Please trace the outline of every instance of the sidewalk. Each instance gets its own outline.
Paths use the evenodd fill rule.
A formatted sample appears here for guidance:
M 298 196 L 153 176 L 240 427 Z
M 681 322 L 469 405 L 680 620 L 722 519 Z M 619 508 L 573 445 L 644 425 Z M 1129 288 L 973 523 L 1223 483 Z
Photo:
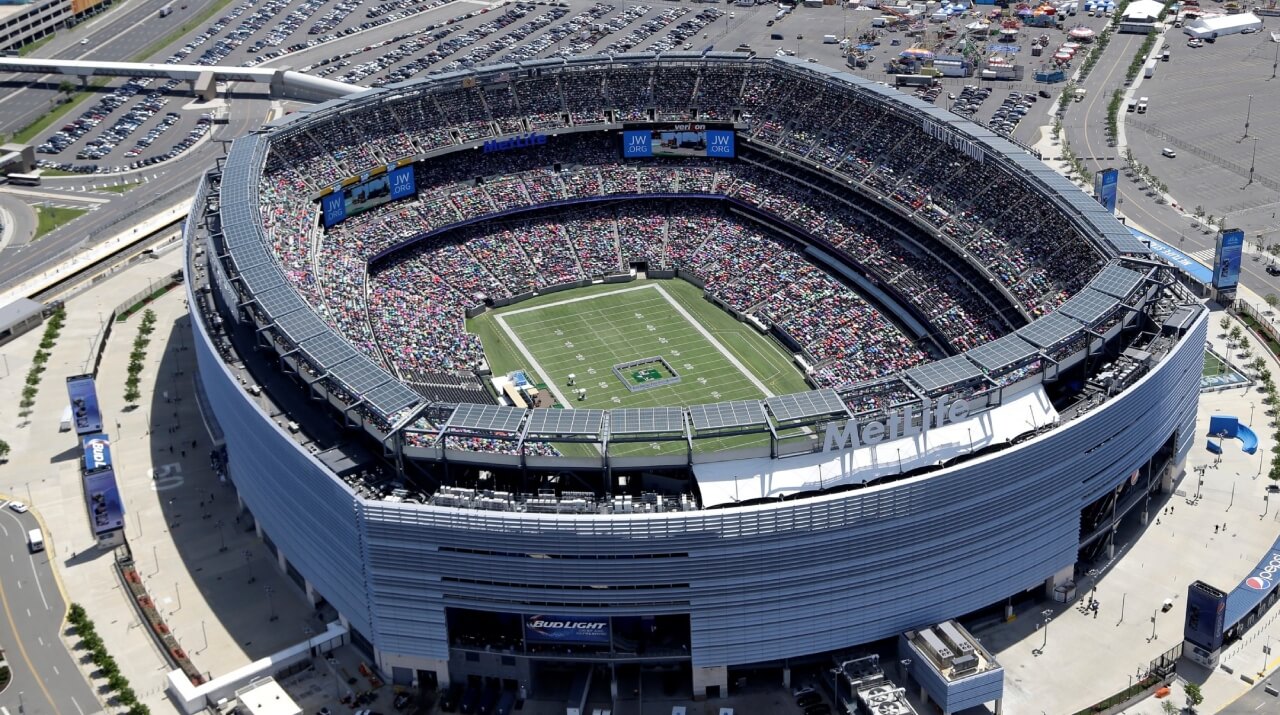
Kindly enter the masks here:
M 140 314 L 114 327 L 97 381 L 105 428 L 112 439 L 112 455 L 126 511 L 126 534 L 148 589 L 178 640 L 202 670 L 216 674 L 235 668 L 303 639 L 316 621 L 299 588 L 281 573 L 272 554 L 248 527 L 247 517 L 239 522 L 232 488 L 218 484 L 209 465 L 209 441 L 191 391 L 194 362 L 183 291 L 175 288 L 150 306 L 158 315 L 142 376 L 143 403 L 127 412 L 123 398 L 127 363 Z M 75 434 L 57 432 L 67 400 L 64 377 L 85 372 L 95 338 L 110 311 L 150 281 L 164 278 L 180 267 L 182 251 L 169 251 L 156 260 L 143 260 L 68 301 L 66 322 L 41 382 L 31 421 L 23 427 L 16 413 L 24 378 L 43 331 L 35 329 L 0 348 L 9 372 L 0 379 L 0 420 L 14 427 L 4 434 L 12 449 L 8 463 L 0 466 L 0 489 L 38 509 L 47 527 L 51 553 L 70 601 L 82 603 L 140 699 L 158 715 L 176 711 L 163 692 L 165 673 L 173 670 L 144 626 L 115 570 L 111 553 L 98 551 L 90 530 L 80 479 L 80 447 Z

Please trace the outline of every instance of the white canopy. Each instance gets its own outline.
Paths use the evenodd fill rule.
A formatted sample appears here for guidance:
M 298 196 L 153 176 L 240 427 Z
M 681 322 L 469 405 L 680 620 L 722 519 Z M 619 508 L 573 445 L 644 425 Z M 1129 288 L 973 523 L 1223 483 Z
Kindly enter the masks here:
M 866 482 L 882 476 L 942 462 L 991 445 L 1006 443 L 1019 435 L 1057 420 L 1059 416 L 1040 384 L 995 408 L 917 435 L 854 449 L 812 453 L 776 459 L 762 458 L 695 464 L 693 470 L 705 508 Z
M 1134 0 L 1127 5 L 1122 17 L 1125 19 L 1130 19 L 1135 17 L 1152 18 L 1158 17 L 1165 7 L 1165 4 L 1156 0 Z

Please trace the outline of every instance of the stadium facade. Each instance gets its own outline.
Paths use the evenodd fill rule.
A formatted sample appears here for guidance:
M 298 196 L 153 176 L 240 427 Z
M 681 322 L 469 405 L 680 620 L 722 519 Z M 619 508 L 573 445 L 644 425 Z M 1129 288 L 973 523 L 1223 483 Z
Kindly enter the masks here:
M 1110 214 L 1021 148 L 972 123 L 870 82 L 816 65 L 729 55 L 585 58 L 496 66 L 373 90 L 298 113 L 234 142 L 226 160 L 206 177 L 187 225 L 188 286 L 203 405 L 224 436 L 228 476 L 279 562 L 313 601 L 331 605 L 395 682 L 446 682 L 481 676 L 517 683 L 529 695 L 590 664 L 607 664 L 619 682 L 654 669 L 678 672 L 695 694 L 726 693 L 738 668 L 779 668 L 1066 585 L 1083 557 L 1104 551 L 1121 519 L 1144 518 L 1147 498 L 1178 480 L 1192 443 L 1207 321 L 1204 311 Z M 460 405 L 406 385 L 388 364 L 362 352 L 311 308 L 306 292 L 290 285 L 259 215 L 271 209 L 258 189 L 274 141 L 365 117 L 441 92 L 469 92 L 568 75 L 607 84 L 612 72 L 651 72 L 650 102 L 663 91 L 664 67 L 677 67 L 708 84 L 762 71 L 838 89 L 845 101 L 923 128 L 950 160 L 992 164 L 1050 206 L 1100 258 L 1086 285 L 1039 317 L 1028 315 L 995 342 L 920 365 L 893 377 L 895 400 L 861 400 L 877 385 L 837 385 L 757 402 L 744 422 L 716 422 L 713 410 L 614 410 L 592 416 L 586 429 L 568 430 L 545 409 Z M 922 241 L 949 238 L 865 183 L 849 181 L 753 131 L 747 111 L 724 105 L 711 114 L 735 127 L 738 156 L 793 167 L 797 176 L 827 173 L 852 196 L 882 204 Z M 519 135 L 551 136 L 538 150 L 551 150 L 569 133 L 616 135 L 659 120 L 660 111 L 624 123 L 615 105 L 580 123 L 567 111 L 559 131 L 521 123 Z M 495 108 L 486 134 L 453 131 L 449 141 L 385 167 L 429 166 L 502 138 Z M 761 437 L 755 447 L 724 454 L 697 450 L 695 441 L 727 425 Z M 687 443 L 686 451 L 646 457 L 610 453 L 609 437 Z M 561 457 L 528 446 L 577 440 L 597 446 L 599 458 Z M 481 420 L 504 425 L 489 436 L 510 446 L 487 452 L 449 439 L 482 431 Z M 344 183 L 315 180 L 308 203 L 342 190 Z M 924 425 L 943 400 L 965 405 Z M 754 489 L 746 499 L 711 497 L 728 489 Z M 628 421 L 661 419 L 665 426 L 629 430 Z M 370 488 L 372 478 L 396 488 Z

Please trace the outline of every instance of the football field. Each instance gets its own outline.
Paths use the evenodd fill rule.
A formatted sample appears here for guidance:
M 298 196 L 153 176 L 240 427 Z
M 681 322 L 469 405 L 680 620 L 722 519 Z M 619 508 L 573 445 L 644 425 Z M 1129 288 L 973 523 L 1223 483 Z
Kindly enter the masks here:
M 547 389 L 567 408 L 596 408 L 674 406 L 760 398 L 809 389 L 788 355 L 769 339 L 702 298 L 699 289 L 678 279 L 587 288 L 545 295 L 472 320 L 468 328 L 480 335 L 495 375 L 522 368 Z M 708 440 L 701 448 L 724 448 L 735 440 Z M 579 389 L 587 392 L 580 400 Z

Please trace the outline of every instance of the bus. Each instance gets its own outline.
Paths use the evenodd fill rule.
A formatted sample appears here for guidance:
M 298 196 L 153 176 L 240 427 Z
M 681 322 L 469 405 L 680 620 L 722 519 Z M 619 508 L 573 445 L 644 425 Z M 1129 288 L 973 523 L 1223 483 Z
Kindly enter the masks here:
M 39 186 L 41 182 L 41 178 L 39 174 L 29 173 L 11 173 L 6 176 L 10 184 L 20 186 Z

